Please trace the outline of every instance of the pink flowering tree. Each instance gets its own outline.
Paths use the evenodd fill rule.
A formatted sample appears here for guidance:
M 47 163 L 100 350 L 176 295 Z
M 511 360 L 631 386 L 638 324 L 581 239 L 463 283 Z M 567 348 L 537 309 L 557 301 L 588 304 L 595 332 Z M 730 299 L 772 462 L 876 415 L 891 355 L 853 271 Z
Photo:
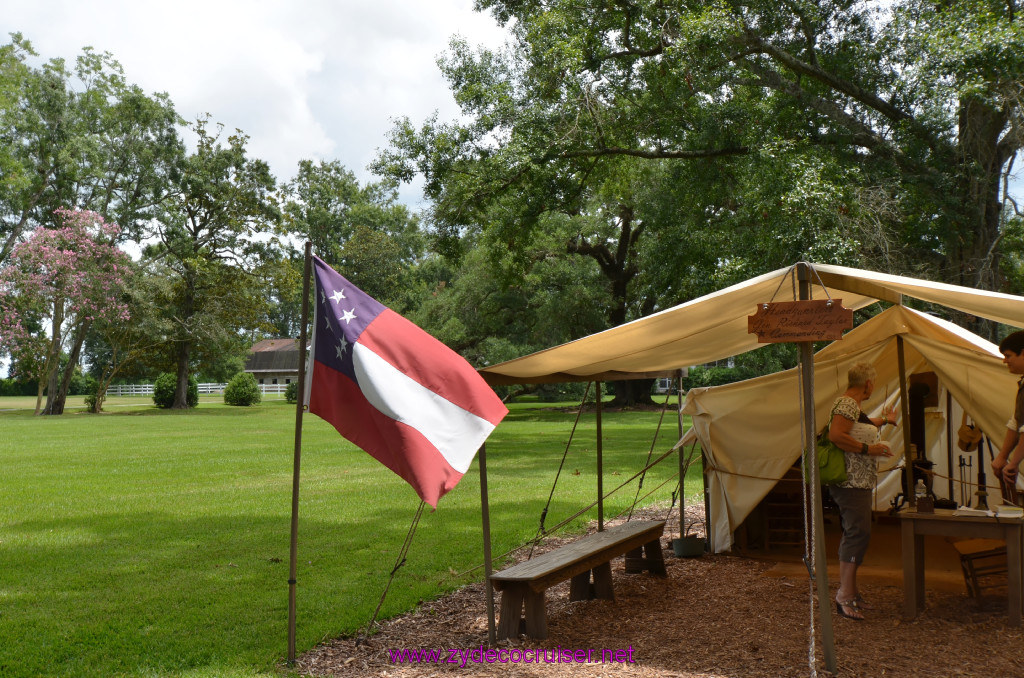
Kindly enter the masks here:
M 44 386 L 47 398 L 42 414 L 62 414 L 71 380 L 87 333 L 95 321 L 128 323 L 130 316 L 123 292 L 133 265 L 128 255 L 113 244 L 120 229 L 92 211 L 60 209 L 55 212 L 57 228 L 37 228 L 29 239 L 15 247 L 0 274 L 0 351 L 10 354 L 18 363 L 35 366 L 40 382 L 36 410 L 39 414 Z M 65 351 L 70 358 L 61 370 L 61 356 Z

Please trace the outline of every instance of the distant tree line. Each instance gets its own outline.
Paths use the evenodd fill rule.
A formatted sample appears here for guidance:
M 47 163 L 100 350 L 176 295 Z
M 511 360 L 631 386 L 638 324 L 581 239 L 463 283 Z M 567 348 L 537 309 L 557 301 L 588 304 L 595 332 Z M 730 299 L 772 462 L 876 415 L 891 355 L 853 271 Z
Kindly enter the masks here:
M 113 56 L 85 49 L 72 68 L 60 60 L 42 62 L 20 34 L 0 48 L 0 352 L 10 357 L 12 379 L 37 383 L 41 412 L 59 414 L 77 368 L 103 388 L 113 380 L 146 378 L 166 371 L 176 374 L 175 406 L 184 406 L 189 376 L 225 382 L 238 372 L 247 347 L 258 338 L 298 335 L 302 261 L 295 243 L 310 239 L 317 253 L 369 293 L 425 328 L 477 365 L 491 364 L 620 324 L 797 261 L 843 264 L 1004 292 L 1024 293 L 1024 224 L 1013 191 L 1014 164 L 1024 140 L 1024 33 L 1015 0 L 820 2 L 665 3 L 659 0 L 481 0 L 480 7 L 511 27 L 512 39 L 503 50 L 477 49 L 456 38 L 440 64 L 463 114 L 458 121 L 400 119 L 372 168 L 379 180 L 363 185 L 337 161 L 303 160 L 292 178 L 281 181 L 247 149 L 249 137 L 203 118 L 185 122 L 166 95 L 145 93 L 127 81 Z M 774 347 L 692 373 L 692 383 L 718 383 L 792 365 L 792 352 Z M 32 262 L 55 256 L 44 240 L 75 225 L 95 245 L 75 263 L 53 257 L 46 282 Z M 113 284 L 92 286 L 92 306 L 69 292 L 61 264 Z M 399 184 L 422 179 L 428 207 L 418 215 L 397 201 Z M 649 401 L 650 382 L 611 385 L 621 404 Z M 949 318 L 991 338 L 998 330 L 976 318 Z

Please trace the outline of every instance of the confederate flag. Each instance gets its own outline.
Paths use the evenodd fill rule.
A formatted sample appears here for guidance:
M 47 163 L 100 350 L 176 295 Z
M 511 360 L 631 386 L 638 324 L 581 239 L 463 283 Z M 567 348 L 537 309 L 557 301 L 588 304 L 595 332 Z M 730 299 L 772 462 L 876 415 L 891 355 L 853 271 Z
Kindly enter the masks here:
M 468 362 L 436 339 L 354 286 L 319 258 L 314 256 L 315 308 L 306 398 L 309 411 L 331 423 L 337 431 L 407 481 L 424 501 L 436 508 L 438 499 L 454 487 L 468 469 L 478 448 L 509 411 Z

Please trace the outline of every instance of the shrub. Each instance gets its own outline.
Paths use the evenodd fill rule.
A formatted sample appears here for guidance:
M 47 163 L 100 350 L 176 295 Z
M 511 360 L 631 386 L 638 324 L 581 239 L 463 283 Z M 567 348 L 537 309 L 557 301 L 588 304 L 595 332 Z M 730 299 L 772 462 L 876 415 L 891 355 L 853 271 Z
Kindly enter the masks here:
M 286 386 L 285 395 L 286 402 L 294 405 L 297 401 L 298 394 L 297 390 L 298 386 L 297 382 L 291 382 Z
M 154 389 L 153 400 L 157 407 L 164 408 L 170 408 L 174 403 L 174 398 L 177 382 L 177 378 L 175 374 L 169 373 L 165 373 L 160 375 L 154 383 Z M 198 383 L 194 377 L 190 376 L 189 379 L 186 401 L 189 408 L 196 407 L 198 403 Z
M 8 378 L 6 379 L 0 379 L 0 396 L 35 396 L 37 392 L 38 380 L 19 381 L 15 378 Z
M 255 377 L 251 373 L 241 372 L 231 379 L 224 392 L 224 402 L 229 405 L 240 406 L 249 406 L 257 404 L 261 401 L 261 393 Z
M 105 395 L 97 395 L 95 392 L 85 396 L 84 400 L 88 413 L 100 413 L 102 410 L 102 405 L 105 399 Z

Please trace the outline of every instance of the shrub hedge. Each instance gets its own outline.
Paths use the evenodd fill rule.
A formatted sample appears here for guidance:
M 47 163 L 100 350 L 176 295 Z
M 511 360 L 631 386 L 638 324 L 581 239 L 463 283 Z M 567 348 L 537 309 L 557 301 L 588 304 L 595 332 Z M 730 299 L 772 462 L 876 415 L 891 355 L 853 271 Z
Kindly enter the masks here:
M 249 406 L 257 404 L 261 401 L 261 393 L 256 379 L 252 373 L 242 372 L 234 376 L 225 389 L 224 394 L 224 402 L 229 405 L 240 406 Z

